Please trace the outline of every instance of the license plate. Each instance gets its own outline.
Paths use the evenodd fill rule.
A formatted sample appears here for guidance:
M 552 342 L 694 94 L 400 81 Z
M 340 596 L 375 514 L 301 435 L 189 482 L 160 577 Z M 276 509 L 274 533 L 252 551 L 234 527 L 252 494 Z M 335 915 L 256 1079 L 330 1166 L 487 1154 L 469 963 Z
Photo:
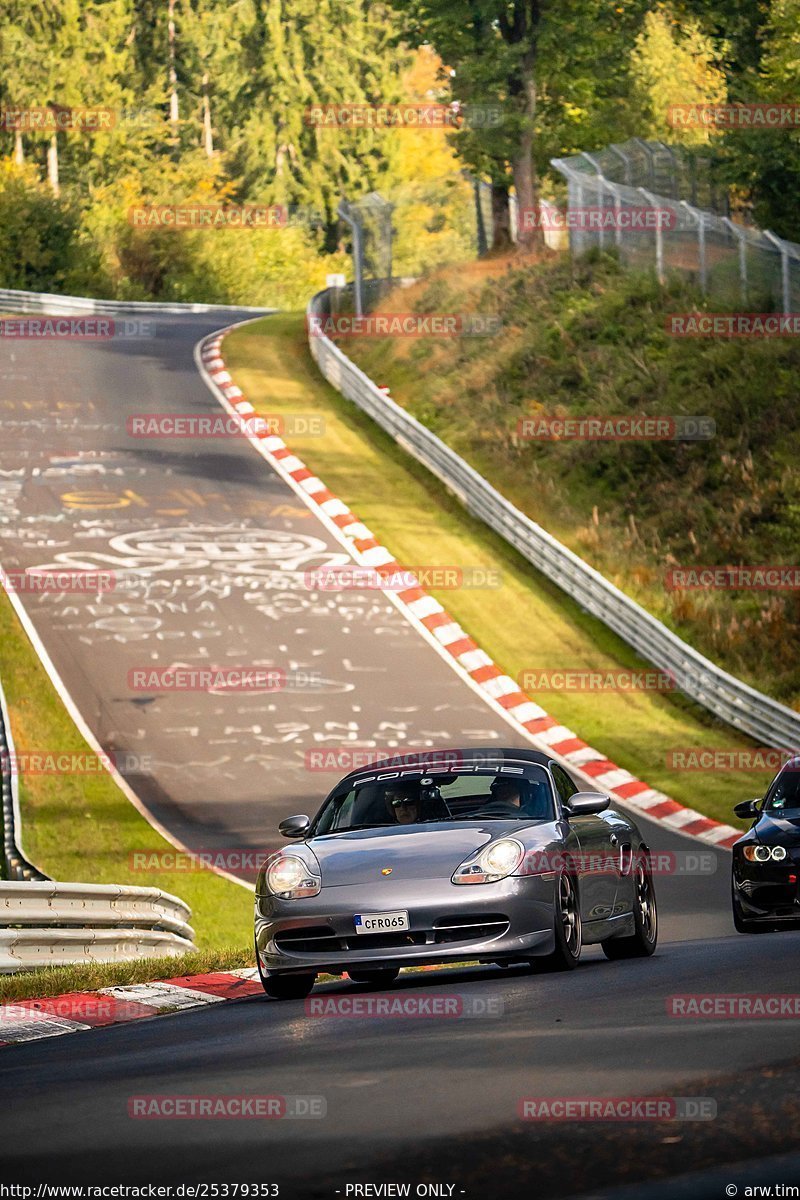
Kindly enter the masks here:
M 409 930 L 409 920 L 407 911 L 395 911 L 393 912 L 355 914 L 354 919 L 355 929 L 358 934 L 368 934 L 380 932 L 392 932 Z

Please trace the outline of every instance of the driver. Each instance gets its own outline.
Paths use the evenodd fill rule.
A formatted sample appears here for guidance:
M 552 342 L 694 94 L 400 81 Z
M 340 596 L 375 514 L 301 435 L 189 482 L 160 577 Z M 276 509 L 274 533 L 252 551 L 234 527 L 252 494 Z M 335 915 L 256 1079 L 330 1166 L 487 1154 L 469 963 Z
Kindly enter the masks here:
M 499 777 L 493 780 L 490 789 L 490 799 L 484 811 L 519 809 L 522 802 L 520 783 L 514 779 Z
M 384 795 L 385 802 L 389 813 L 398 824 L 415 824 L 419 818 L 419 797 L 416 789 L 413 784 L 405 783 L 394 783 L 387 786 Z

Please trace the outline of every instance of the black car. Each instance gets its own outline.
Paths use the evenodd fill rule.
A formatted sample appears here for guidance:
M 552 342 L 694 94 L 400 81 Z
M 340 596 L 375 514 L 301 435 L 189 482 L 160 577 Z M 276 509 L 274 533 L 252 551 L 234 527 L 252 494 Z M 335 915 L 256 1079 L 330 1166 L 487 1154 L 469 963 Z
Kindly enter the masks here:
M 735 806 L 736 816 L 753 819 L 752 828 L 733 845 L 732 898 L 734 925 L 739 932 L 750 933 L 800 927 L 800 772 L 800 756 L 787 762 L 772 782 L 764 799 L 745 801 Z

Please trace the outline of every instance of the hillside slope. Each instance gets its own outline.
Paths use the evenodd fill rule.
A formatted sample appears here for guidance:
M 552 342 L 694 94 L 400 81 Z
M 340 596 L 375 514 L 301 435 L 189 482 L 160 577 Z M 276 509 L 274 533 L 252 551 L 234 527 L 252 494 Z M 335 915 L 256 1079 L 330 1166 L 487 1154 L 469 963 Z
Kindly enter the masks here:
M 396 290 L 381 306 L 387 312 L 498 314 L 503 325 L 495 336 L 451 338 L 346 338 L 342 347 L 378 384 L 390 386 L 392 396 L 464 456 L 514 502 L 710 658 L 775 697 L 800 709 L 800 601 L 796 590 L 673 590 L 667 576 L 675 568 L 721 565 L 796 564 L 800 532 L 800 347 L 790 338 L 756 341 L 672 337 L 666 333 L 667 316 L 703 308 L 701 297 L 686 284 L 674 280 L 662 288 L 652 277 L 626 274 L 609 256 L 593 255 L 576 263 L 555 256 L 523 266 L 516 260 L 443 270 L 409 289 Z M 528 418 L 636 415 L 656 417 L 705 416 L 715 421 L 716 435 L 705 441 L 534 441 L 519 436 L 519 422 Z

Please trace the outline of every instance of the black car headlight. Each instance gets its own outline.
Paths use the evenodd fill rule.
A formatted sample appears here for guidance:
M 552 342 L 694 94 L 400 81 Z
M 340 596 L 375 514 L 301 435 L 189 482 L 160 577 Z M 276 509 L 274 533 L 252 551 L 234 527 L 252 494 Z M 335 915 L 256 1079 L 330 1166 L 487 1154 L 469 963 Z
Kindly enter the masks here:
M 317 895 L 321 887 L 321 877 L 318 864 L 315 871 L 299 854 L 278 854 L 265 871 L 264 881 L 269 892 L 282 899 L 298 899 Z
M 512 838 L 502 838 L 488 844 L 477 853 L 472 855 L 458 867 L 450 880 L 455 884 L 478 884 L 496 882 L 511 875 L 517 870 L 525 855 L 525 850 L 521 843 Z
M 771 861 L 782 861 L 786 859 L 787 855 L 787 851 L 782 845 L 778 845 L 771 847 L 758 843 L 745 845 L 743 851 L 744 858 L 750 862 L 765 863 Z

